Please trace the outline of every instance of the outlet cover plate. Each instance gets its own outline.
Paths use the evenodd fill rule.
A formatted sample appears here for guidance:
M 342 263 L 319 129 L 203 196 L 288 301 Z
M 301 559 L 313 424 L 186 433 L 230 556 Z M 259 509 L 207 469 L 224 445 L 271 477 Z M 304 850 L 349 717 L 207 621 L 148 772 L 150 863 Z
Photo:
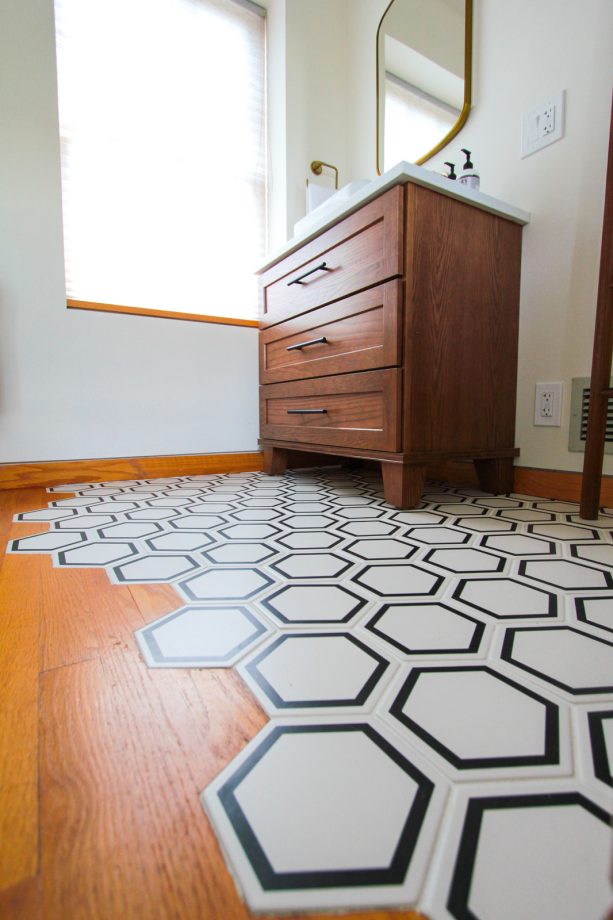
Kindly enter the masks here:
M 544 382 L 542 383 L 536 383 L 535 392 L 535 404 L 534 425 L 538 426 L 561 427 L 562 396 L 563 386 L 562 382 Z
M 539 106 L 523 115 L 522 122 L 522 135 L 521 154 L 522 158 L 529 156 L 546 146 L 564 137 L 565 99 L 565 91 L 561 91 Z

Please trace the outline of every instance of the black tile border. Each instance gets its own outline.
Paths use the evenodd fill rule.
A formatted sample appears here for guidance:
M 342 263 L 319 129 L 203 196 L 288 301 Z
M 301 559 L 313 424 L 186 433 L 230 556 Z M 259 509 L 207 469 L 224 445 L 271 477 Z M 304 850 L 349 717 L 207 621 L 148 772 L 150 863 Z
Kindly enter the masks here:
M 434 788 L 434 783 L 367 723 L 341 724 L 329 725 L 293 725 L 273 728 L 267 737 L 243 762 L 231 778 L 227 780 L 216 794 L 264 891 L 354 887 L 401 884 L 405 879 Z M 359 869 L 300 871 L 277 873 L 272 866 L 254 831 L 236 799 L 235 791 L 239 785 L 283 734 L 325 733 L 362 732 L 417 784 L 416 794 L 412 802 L 390 865 L 382 869 Z

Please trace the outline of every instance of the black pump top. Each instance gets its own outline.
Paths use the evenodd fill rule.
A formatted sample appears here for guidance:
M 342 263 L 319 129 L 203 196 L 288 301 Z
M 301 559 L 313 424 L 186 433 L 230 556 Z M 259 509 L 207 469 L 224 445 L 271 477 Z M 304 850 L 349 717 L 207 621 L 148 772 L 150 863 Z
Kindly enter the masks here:
M 447 177 L 447 178 L 451 180 L 455 180 L 457 177 L 455 171 L 455 164 L 447 161 L 445 161 L 444 165 L 446 165 L 450 167 L 450 171 Z
M 464 148 L 460 149 L 466 156 L 466 161 L 463 168 L 465 170 L 470 169 L 474 169 L 473 164 L 470 159 L 471 151 Z

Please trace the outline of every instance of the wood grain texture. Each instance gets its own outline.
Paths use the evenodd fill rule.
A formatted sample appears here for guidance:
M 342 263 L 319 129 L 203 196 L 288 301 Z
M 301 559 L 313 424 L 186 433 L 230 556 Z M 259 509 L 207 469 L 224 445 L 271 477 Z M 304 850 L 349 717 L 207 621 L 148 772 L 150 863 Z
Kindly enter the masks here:
M 581 515 L 587 519 L 595 519 L 598 512 L 606 435 L 613 347 L 613 106 L 612 102 L 605 195 L 597 303 L 591 371 L 589 409 L 586 435 L 581 502 Z
M 334 376 L 260 387 L 260 408 L 261 432 L 264 438 L 282 438 L 307 444 L 324 443 L 331 446 L 371 448 L 382 450 L 395 450 L 398 446 L 398 416 L 400 408 L 400 373 L 396 368 L 369 372 Z M 303 409 L 325 411 L 321 414 L 289 415 Z
M 0 556 L 0 687 L 0 917 L 8 920 L 254 920 L 237 893 L 211 827 L 199 803 L 199 793 L 266 723 L 265 715 L 234 670 L 148 669 L 140 657 L 130 631 L 182 604 L 169 585 L 113 586 L 100 571 L 90 569 L 54 570 L 47 555 Z M 45 525 L 12 523 L 14 513 L 43 507 L 50 498 L 41 488 L 4 492 L 0 513 L 0 531 L 6 538 L 45 529 Z M 396 920 L 397 911 L 371 911 L 347 914 L 345 920 Z M 401 912 L 405 920 L 419 920 L 418 913 Z M 324 920 L 324 915 L 310 915 L 311 920 Z
M 407 271 L 405 315 L 405 387 L 403 449 L 408 455 L 416 451 L 455 451 L 514 446 L 521 228 L 510 221 L 489 214 L 424 188 L 409 184 L 407 198 Z
M 263 463 L 261 453 L 256 451 L 222 454 L 183 455 L 52 461 L 0 464 L 0 490 L 59 485 L 67 483 L 96 482 L 170 477 L 175 476 L 202 475 L 213 473 L 262 471 Z
M 510 459 L 518 453 L 514 444 L 521 239 L 520 225 L 410 182 L 380 196 L 267 269 L 261 276 L 265 302 L 260 334 L 261 434 L 264 447 L 293 449 L 300 443 L 331 454 L 336 447 L 361 458 L 367 456 L 414 466 L 463 457 L 476 461 L 490 487 L 510 486 Z M 329 392 L 324 380 L 381 374 L 380 367 L 398 365 L 402 373 L 402 390 L 391 414 L 393 428 L 388 430 L 374 396 L 358 406 L 318 398 Z M 338 420 L 313 416 L 284 425 L 281 416 L 290 407 L 273 393 L 291 398 L 292 392 L 273 391 L 284 382 L 308 380 L 322 388 L 294 392 L 318 397 L 304 406 L 338 411 Z M 389 311 L 357 321 L 350 313 L 357 289 L 382 302 L 385 271 L 393 266 L 404 277 L 388 282 L 401 297 L 401 311 Z M 386 472 L 386 494 L 415 505 L 417 476 L 390 468 Z M 293 355 L 286 347 L 319 334 L 331 339 Z M 362 412 L 362 436 L 357 438 L 358 425 L 349 433 L 342 412 Z M 330 271 L 314 273 L 298 285 L 293 283 L 303 272 L 320 264 L 323 256 Z M 391 353 L 382 343 L 396 343 Z M 348 333 L 343 341 L 343 315 Z
M 579 502 L 581 495 L 582 474 L 577 472 L 531 468 L 527 468 L 516 466 L 514 470 L 514 491 L 523 494 L 568 501 Z M 613 508 L 613 476 L 602 477 L 601 502 L 604 507 Z
M 253 320 L 176 311 L 134 307 L 78 300 L 74 299 L 67 299 L 67 308 L 110 313 L 147 316 L 187 321 L 250 327 L 258 327 L 258 320 Z
M 403 270 L 402 235 L 404 188 L 396 186 L 328 230 L 296 252 L 286 257 L 262 274 L 263 300 L 263 313 L 260 319 L 261 326 L 267 326 L 347 296 L 401 274 Z M 316 272 L 300 284 L 291 284 L 293 280 L 322 262 L 326 261 L 328 270 Z
M 401 360 L 401 306 L 402 284 L 396 279 L 376 287 L 263 330 L 260 336 L 260 383 L 265 384 L 366 370 L 398 365 Z M 322 338 L 326 339 L 297 350 L 296 345 Z

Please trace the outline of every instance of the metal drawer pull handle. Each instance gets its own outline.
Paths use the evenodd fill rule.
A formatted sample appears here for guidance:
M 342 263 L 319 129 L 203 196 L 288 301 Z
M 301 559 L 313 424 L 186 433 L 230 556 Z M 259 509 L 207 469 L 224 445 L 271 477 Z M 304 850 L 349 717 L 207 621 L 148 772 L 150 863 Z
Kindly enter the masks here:
M 323 343 L 327 343 L 327 338 L 324 336 L 314 339 L 288 346 L 287 347 L 287 351 L 299 350 L 303 348 L 317 344 Z
M 286 414 L 295 415 L 320 414 L 327 414 L 326 408 L 316 409 L 310 408 L 312 409 L 288 409 Z
M 326 271 L 331 271 L 332 269 L 328 268 L 325 261 L 319 265 L 306 272 L 302 275 L 298 277 L 287 283 L 287 286 L 290 286 L 294 284 L 301 284 L 304 282 L 301 280 L 314 273 L 321 270 Z

